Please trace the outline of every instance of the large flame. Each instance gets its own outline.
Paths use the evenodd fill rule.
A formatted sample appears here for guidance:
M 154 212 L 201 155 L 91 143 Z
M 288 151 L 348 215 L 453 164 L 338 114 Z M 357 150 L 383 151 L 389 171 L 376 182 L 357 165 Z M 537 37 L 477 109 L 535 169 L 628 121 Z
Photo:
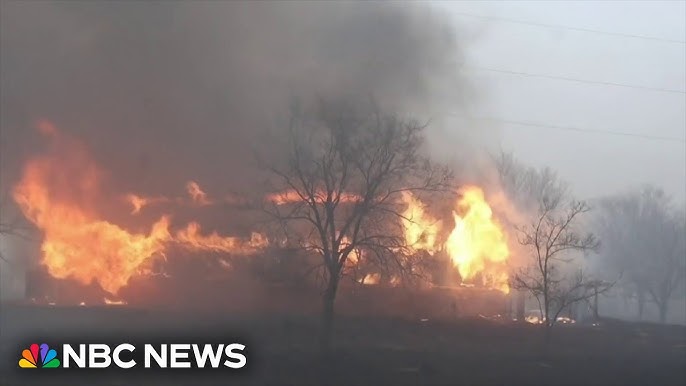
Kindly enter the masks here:
M 407 205 L 402 218 L 406 245 L 413 252 L 423 250 L 432 255 L 443 250 L 447 253 L 454 267 L 458 270 L 463 284 L 472 284 L 476 281 L 483 286 L 509 292 L 506 262 L 509 256 L 509 250 L 504 232 L 493 216 L 492 210 L 485 198 L 483 191 L 479 187 L 472 186 L 462 189 L 461 196 L 453 213 L 455 227 L 442 232 L 443 223 L 427 214 L 422 203 L 409 192 L 403 192 L 402 202 Z M 442 234 L 448 234 L 447 240 L 439 238 Z
M 51 137 L 53 146 L 48 154 L 31 159 L 25 166 L 22 177 L 14 188 L 13 196 L 26 218 L 36 225 L 43 235 L 42 250 L 42 262 L 54 278 L 72 278 L 84 284 L 96 282 L 106 291 L 113 294 L 128 283 L 130 279 L 149 258 L 163 254 L 167 246 L 171 243 L 193 250 L 206 250 L 246 254 L 251 253 L 267 245 L 263 235 L 253 234 L 252 240 L 246 241 L 233 237 L 223 237 L 215 233 L 206 236 L 201 234 L 199 224 L 193 222 L 173 236 L 169 230 L 170 221 L 168 216 L 163 216 L 151 226 L 147 234 L 132 233 L 120 226 L 105 220 L 97 209 L 97 201 L 102 195 L 100 189 L 103 172 L 91 159 L 87 150 L 81 143 L 61 134 L 50 122 L 41 122 L 38 127 L 42 133 Z M 206 204 L 208 200 L 198 185 L 189 183 L 188 190 L 198 204 Z M 143 206 L 146 202 L 133 200 L 134 208 Z
M 505 264 L 509 256 L 509 250 L 505 236 L 500 226 L 493 217 L 492 209 L 486 201 L 482 190 L 477 187 L 468 187 L 462 190 L 462 195 L 457 204 L 457 210 L 453 212 L 455 226 L 449 236 L 445 246 L 452 262 L 459 272 L 463 282 L 469 282 L 480 276 L 481 283 L 487 286 L 499 289 L 504 292 L 509 293 L 507 268 Z
M 269 244 L 266 237 L 259 233 L 253 233 L 250 239 L 223 236 L 215 232 L 203 234 L 200 223 L 194 221 L 177 231 L 170 231 L 170 217 L 165 215 L 153 223 L 145 233 L 135 233 L 105 219 L 98 206 L 104 202 L 100 187 L 105 175 L 91 158 L 85 146 L 63 134 L 48 122 L 40 122 L 39 131 L 53 140 L 50 153 L 31 159 L 25 166 L 22 177 L 15 187 L 13 195 L 23 213 L 43 233 L 42 262 L 53 277 L 74 279 L 85 284 L 96 282 L 107 292 L 115 294 L 137 273 L 145 272 L 148 261 L 156 256 L 163 256 L 170 245 L 190 250 L 247 255 L 261 250 Z M 460 275 L 463 284 L 476 284 L 508 292 L 507 260 L 510 254 L 504 232 L 495 219 L 482 190 L 476 186 L 463 189 L 453 214 L 455 225 L 452 229 L 445 228 L 446 222 L 442 222 L 427 213 L 422 202 L 410 192 L 402 193 L 401 202 L 406 207 L 402 213 L 405 242 L 410 252 L 425 251 L 429 254 L 446 253 Z M 147 197 L 131 193 L 123 196 L 133 209 L 131 213 L 136 214 L 148 205 L 164 203 L 192 206 L 204 206 L 223 202 L 235 204 L 244 202 L 244 198 L 230 195 L 218 200 L 211 199 L 196 181 L 189 181 L 186 186 L 187 197 L 170 198 L 165 196 Z M 279 205 L 297 202 L 303 199 L 293 190 L 266 196 L 267 200 Z M 364 258 L 363 251 L 355 249 L 350 253 L 346 262 L 346 269 L 356 268 Z M 355 194 L 344 193 L 339 196 L 340 202 L 354 202 L 360 199 Z M 365 284 L 376 284 L 381 279 L 372 273 L 360 281 Z M 322 193 L 317 193 L 314 199 L 324 201 L 327 197 Z M 351 241 L 344 236 L 340 248 L 346 247 Z M 400 278 L 393 278 L 392 285 L 399 285 Z
M 413 251 L 420 250 L 424 250 L 431 254 L 435 253 L 439 249 L 438 236 L 440 229 L 441 223 L 432 217 L 425 213 L 423 204 L 409 191 L 405 191 L 402 195 L 403 202 L 408 206 L 402 214 L 406 245 Z

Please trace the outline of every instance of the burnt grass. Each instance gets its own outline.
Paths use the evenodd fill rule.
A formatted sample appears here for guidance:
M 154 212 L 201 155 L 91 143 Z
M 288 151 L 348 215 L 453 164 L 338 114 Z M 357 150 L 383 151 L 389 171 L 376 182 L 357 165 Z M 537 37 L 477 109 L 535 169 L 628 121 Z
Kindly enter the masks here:
M 551 344 L 543 345 L 541 328 L 533 325 L 475 317 L 442 321 L 380 317 L 337 317 L 334 349 L 330 358 L 320 356 L 316 343 L 318 320 L 316 316 L 275 314 L 229 315 L 218 312 L 183 312 L 168 310 L 147 310 L 124 307 L 51 307 L 4 305 L 0 309 L 0 386 L 58 385 L 370 385 L 686 385 L 686 327 L 606 321 L 601 326 L 563 325 L 555 327 Z M 116 370 L 18 369 L 17 364 L 21 351 L 27 344 L 42 339 L 55 345 L 71 341 L 140 344 L 162 340 L 231 343 L 225 340 L 239 341 L 247 346 L 248 367 L 240 370 L 163 370 L 156 372 Z

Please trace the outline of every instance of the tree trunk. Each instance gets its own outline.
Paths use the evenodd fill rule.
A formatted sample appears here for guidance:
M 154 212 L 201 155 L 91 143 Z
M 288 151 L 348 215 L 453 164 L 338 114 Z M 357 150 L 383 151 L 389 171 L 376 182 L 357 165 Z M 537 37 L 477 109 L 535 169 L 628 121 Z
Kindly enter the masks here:
M 337 290 L 339 278 L 337 274 L 330 274 L 328 284 L 323 296 L 322 323 L 320 341 L 320 349 L 323 355 L 330 353 L 333 334 L 334 312 L 334 306 Z
M 554 321 L 550 319 L 550 304 L 547 291 L 547 286 L 545 286 L 544 299 L 544 308 L 542 317 L 544 318 L 545 334 L 544 339 L 545 337 L 545 345 L 547 346 L 551 339 L 551 332 L 553 325 Z
M 643 318 L 644 308 L 645 298 L 643 293 L 639 292 L 637 295 L 638 307 L 638 319 L 640 322 Z
M 516 300 L 516 316 L 517 320 L 523 322 L 525 318 L 525 300 L 526 302 L 525 293 L 522 291 L 517 291 Z
M 598 303 L 598 289 L 596 286 L 594 289 L 594 293 L 593 312 L 593 316 L 594 322 L 598 322 L 600 318 L 599 316 Z
M 549 307 L 550 309 L 549 301 L 547 295 L 544 294 L 544 306 L 542 318 L 545 323 L 546 326 L 548 326 L 552 323 L 549 319 Z
M 664 324 L 666 323 L 668 308 L 668 304 L 667 300 L 662 302 L 658 303 L 659 313 L 659 317 L 660 323 Z

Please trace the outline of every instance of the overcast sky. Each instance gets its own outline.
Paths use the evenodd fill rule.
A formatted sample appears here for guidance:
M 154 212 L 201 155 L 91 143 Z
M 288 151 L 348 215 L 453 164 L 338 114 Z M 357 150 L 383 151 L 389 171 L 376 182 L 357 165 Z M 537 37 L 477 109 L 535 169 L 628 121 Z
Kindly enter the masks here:
M 481 92 L 479 103 L 474 104 L 470 113 L 475 116 L 574 128 L 611 131 L 662 137 L 685 138 L 686 134 L 686 39 L 686 2 L 629 1 L 515 2 L 457 1 L 436 3 L 436 7 L 452 12 L 456 27 L 466 43 L 464 72 Z M 573 184 L 576 194 L 586 198 L 621 191 L 647 182 L 662 187 L 682 203 L 686 196 L 686 146 L 685 142 L 652 140 L 636 137 L 589 133 L 541 127 L 533 127 L 501 122 L 500 126 L 502 147 L 515 153 L 523 161 L 538 166 L 549 165 Z M 661 92 L 634 88 L 584 83 L 487 71 L 483 68 L 674 90 L 681 92 Z M 659 38 L 675 42 L 579 31 L 567 28 L 554 28 L 506 21 L 501 19 Z M 479 18 L 472 15 L 490 16 L 494 18 Z

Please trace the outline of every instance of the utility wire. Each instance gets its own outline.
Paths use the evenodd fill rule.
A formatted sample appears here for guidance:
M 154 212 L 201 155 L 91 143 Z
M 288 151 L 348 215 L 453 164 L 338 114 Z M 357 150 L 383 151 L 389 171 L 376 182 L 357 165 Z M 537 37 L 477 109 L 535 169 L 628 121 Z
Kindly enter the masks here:
M 588 33 L 601 34 L 626 38 L 630 38 L 664 42 L 685 45 L 686 41 L 682 40 L 673 39 L 650 36 L 625 33 L 605 31 L 571 26 L 559 25 L 535 22 L 512 19 L 504 17 L 481 15 L 474 14 L 463 12 L 452 12 L 452 14 L 469 17 L 510 23 L 527 25 L 553 29 L 563 29 Z
M 475 117 L 454 113 L 445 113 L 448 115 L 458 117 L 466 117 L 472 119 L 497 122 L 499 123 L 541 128 L 579 132 L 584 133 L 601 134 L 639 138 L 644 140 L 663 141 L 686 143 L 686 138 L 659 136 L 623 132 L 599 129 L 591 129 L 557 125 L 513 120 L 507 119 L 488 117 Z
M 464 68 L 468 70 L 483 71 L 530 77 L 558 80 L 587 84 L 595 84 L 607 86 L 621 87 L 642 90 L 679 94 L 686 95 L 686 91 L 681 90 L 635 85 L 604 81 L 597 81 L 580 79 L 576 78 L 552 75 L 539 74 L 491 68 L 478 66 L 465 66 Z

